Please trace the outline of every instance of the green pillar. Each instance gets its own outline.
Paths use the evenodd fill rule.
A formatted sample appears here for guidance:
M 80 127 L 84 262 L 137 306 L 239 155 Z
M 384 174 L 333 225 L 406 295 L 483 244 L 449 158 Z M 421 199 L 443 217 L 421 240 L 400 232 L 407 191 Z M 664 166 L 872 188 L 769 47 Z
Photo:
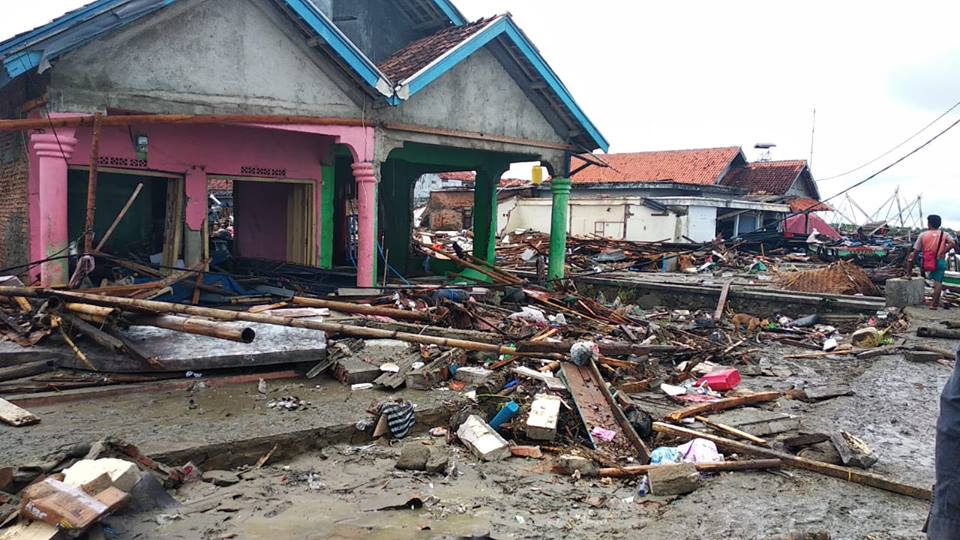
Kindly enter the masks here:
M 333 258 L 334 217 L 335 181 L 334 167 L 324 165 L 321 170 L 322 174 L 320 223 L 320 245 L 319 262 L 320 268 L 327 269 L 332 268 Z
M 474 256 L 491 264 L 495 262 L 497 215 L 497 191 L 500 176 L 504 172 L 499 168 L 490 169 L 481 167 L 477 172 L 474 193 L 473 227 L 474 237 Z
M 565 257 L 568 222 L 569 195 L 571 190 L 571 180 L 566 178 L 554 178 L 551 182 L 552 204 L 548 277 L 551 280 L 564 278 L 565 269 Z
M 399 272 L 405 274 L 409 272 L 410 248 L 412 229 L 413 197 L 413 186 L 419 174 L 412 167 L 397 160 L 388 159 L 381 167 L 381 178 L 380 193 L 383 197 L 383 248 L 391 265 Z M 382 280 L 382 266 L 378 278 Z

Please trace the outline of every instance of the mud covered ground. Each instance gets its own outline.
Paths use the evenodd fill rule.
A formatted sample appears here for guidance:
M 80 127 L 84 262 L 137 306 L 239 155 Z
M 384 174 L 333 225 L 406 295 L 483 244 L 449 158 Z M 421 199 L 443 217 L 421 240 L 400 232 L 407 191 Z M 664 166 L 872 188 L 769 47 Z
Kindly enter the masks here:
M 458 472 L 446 475 L 402 472 L 394 468 L 400 445 L 330 446 L 260 470 L 241 473 L 241 483 L 220 489 L 204 483 L 189 484 L 174 494 L 185 505 L 176 510 L 112 517 L 108 523 L 121 538 L 423 538 L 484 536 L 499 538 L 769 538 L 792 533 L 825 531 L 836 539 L 920 539 L 928 504 L 922 501 L 802 471 L 736 472 L 710 476 L 696 493 L 677 498 L 639 497 L 635 480 L 574 479 L 551 473 L 548 460 L 511 459 L 495 463 L 478 463 L 461 445 L 422 435 L 414 440 L 435 446 L 449 455 Z M 802 432 L 845 430 L 862 438 L 881 458 L 871 471 L 919 487 L 933 483 L 934 430 L 939 394 L 951 371 L 940 363 L 912 364 L 898 354 L 859 361 L 851 357 L 785 360 L 781 356 L 803 350 L 767 345 L 755 356 L 768 375 L 745 377 L 743 385 L 754 390 L 775 389 L 845 383 L 855 394 L 812 404 L 784 399 L 767 408 L 800 416 Z M 915 327 L 947 318 L 960 318 L 959 312 L 912 311 L 911 335 Z M 422 509 L 376 510 L 403 504 L 415 496 L 424 502 Z M 958 344 L 937 339 L 935 346 L 951 350 Z M 904 334 L 908 343 L 917 339 Z

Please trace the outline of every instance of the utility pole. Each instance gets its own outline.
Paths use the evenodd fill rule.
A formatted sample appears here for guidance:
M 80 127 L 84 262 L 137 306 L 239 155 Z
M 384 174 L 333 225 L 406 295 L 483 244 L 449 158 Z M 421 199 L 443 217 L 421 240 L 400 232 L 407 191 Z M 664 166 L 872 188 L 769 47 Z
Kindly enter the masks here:
M 811 131 L 810 148 L 808 164 L 809 162 L 809 167 L 812 171 L 813 165 L 814 147 L 815 133 L 816 111 L 815 107 L 812 110 L 812 120 Z

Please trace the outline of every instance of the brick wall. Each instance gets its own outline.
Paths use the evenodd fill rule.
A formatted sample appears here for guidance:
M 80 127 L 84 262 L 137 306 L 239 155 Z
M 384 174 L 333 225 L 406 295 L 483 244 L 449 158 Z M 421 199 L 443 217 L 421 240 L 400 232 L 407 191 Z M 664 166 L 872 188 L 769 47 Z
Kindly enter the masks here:
M 28 203 L 28 159 L 21 132 L 0 132 L 0 245 L 0 268 L 29 263 L 29 226 Z

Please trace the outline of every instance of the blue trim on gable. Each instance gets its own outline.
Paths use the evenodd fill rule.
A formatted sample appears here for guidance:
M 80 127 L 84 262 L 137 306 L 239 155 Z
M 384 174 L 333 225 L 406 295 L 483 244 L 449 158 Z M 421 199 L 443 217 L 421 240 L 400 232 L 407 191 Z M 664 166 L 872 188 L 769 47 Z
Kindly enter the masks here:
M 570 93 L 551 68 L 509 17 L 504 17 L 470 37 L 446 57 L 406 83 L 411 97 L 494 39 L 502 35 L 509 37 L 564 104 L 571 114 L 601 150 L 605 152 L 609 149 L 609 143 L 602 135 L 576 103 Z
M 27 72 L 39 65 L 40 60 L 44 54 L 39 51 L 27 51 L 18 53 L 3 60 L 3 66 L 10 80 L 14 79 L 22 74 Z
M 63 29 L 67 29 L 91 16 L 97 15 L 101 12 L 119 5 L 129 0 L 99 0 L 79 9 L 75 13 L 63 16 L 21 35 L 0 43 L 0 56 L 4 56 L 8 52 L 29 42 L 48 37 Z
M 119 17 L 111 19 L 112 24 L 100 27 L 98 31 L 89 31 L 85 34 L 80 29 L 73 38 L 67 32 L 104 14 L 128 4 L 131 0 L 100 0 L 79 10 L 75 13 L 60 17 L 49 23 L 0 44 L 0 55 L 7 76 L 0 83 L 1 88 L 17 77 L 37 67 L 44 57 L 55 58 L 73 50 L 97 38 L 103 34 L 124 26 L 171 4 L 177 0 L 158 0 L 155 5 L 147 5 L 144 9 L 129 14 L 125 20 Z
M 377 67 L 345 36 L 328 17 L 317 9 L 312 3 L 301 0 L 283 0 L 291 9 L 309 25 L 311 29 L 333 49 L 361 78 L 365 82 L 375 89 L 381 79 L 386 80 Z
M 466 24 L 466 20 L 456 7 L 449 0 L 434 0 L 435 5 L 449 20 L 452 23 L 456 26 L 461 26 Z

